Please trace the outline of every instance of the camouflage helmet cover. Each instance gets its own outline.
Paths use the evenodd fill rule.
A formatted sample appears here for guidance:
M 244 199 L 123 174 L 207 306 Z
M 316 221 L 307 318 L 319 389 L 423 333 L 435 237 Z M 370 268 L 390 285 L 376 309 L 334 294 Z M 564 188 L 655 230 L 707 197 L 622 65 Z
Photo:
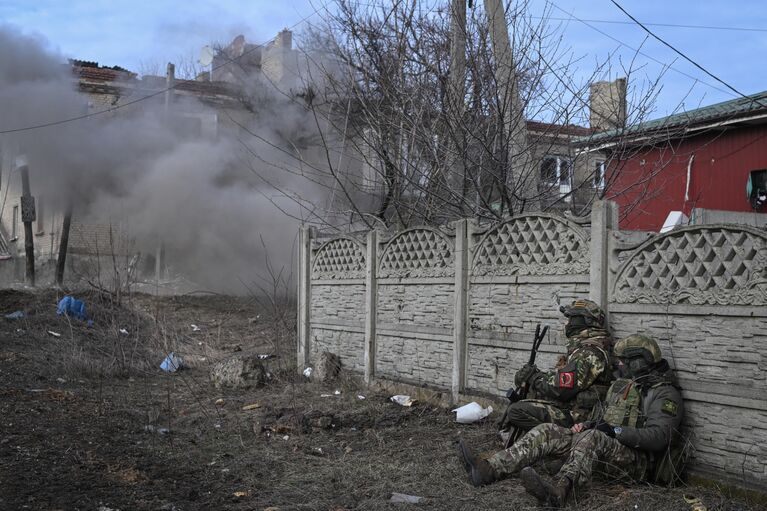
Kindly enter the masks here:
M 594 301 L 583 299 L 573 301 L 570 305 L 560 306 L 560 310 L 566 317 L 577 316 L 582 316 L 589 319 L 593 322 L 592 326 L 604 328 L 605 318 L 604 311 Z
M 656 363 L 661 361 L 662 357 L 660 348 L 656 341 L 650 337 L 642 334 L 633 334 L 617 342 L 614 347 L 614 353 L 617 358 L 631 358 L 641 356 L 645 358 L 648 362 Z

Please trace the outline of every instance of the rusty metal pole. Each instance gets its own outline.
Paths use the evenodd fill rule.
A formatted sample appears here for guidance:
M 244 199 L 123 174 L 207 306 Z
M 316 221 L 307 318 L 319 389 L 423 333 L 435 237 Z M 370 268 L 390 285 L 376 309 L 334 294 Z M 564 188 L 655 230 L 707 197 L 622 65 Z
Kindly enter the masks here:
M 35 268 L 34 237 L 32 224 L 36 219 L 34 197 L 31 195 L 30 186 L 28 165 L 26 160 L 23 156 L 16 159 L 16 166 L 21 176 L 22 184 L 21 211 L 25 234 L 25 243 L 26 267 L 25 276 L 26 284 L 32 287 L 35 287 Z
M 56 282 L 57 286 L 62 287 L 63 285 L 65 264 L 68 250 L 68 243 L 72 217 L 73 209 L 72 201 L 70 201 L 64 214 L 62 229 L 59 246 L 56 270 Z

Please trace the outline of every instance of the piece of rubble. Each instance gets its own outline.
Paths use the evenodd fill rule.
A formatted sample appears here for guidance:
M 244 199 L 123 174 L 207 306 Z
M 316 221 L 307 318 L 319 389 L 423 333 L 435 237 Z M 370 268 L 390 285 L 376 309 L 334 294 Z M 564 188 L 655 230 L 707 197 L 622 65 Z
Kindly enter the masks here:
M 329 383 L 337 380 L 340 374 L 342 365 L 339 357 L 335 354 L 326 351 L 320 354 L 315 365 L 315 369 L 312 374 L 312 379 L 316 382 L 325 383 Z
M 210 375 L 211 380 L 216 387 L 228 386 L 231 387 L 243 387 L 262 386 L 269 380 L 270 374 L 267 368 L 266 361 L 259 359 L 258 355 L 243 355 L 241 356 L 233 356 L 215 364 L 211 370 Z
M 421 502 L 424 498 L 419 496 L 415 496 L 406 494 L 398 493 L 394 492 L 391 497 L 390 502 L 395 503 L 405 503 L 416 504 Z

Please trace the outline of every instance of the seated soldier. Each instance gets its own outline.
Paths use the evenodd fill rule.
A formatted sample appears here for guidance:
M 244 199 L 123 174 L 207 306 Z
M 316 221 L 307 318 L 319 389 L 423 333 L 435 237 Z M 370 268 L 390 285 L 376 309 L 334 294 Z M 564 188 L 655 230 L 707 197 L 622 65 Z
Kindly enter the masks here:
M 526 364 L 514 375 L 517 388 L 527 384 L 529 398 L 511 403 L 499 423 L 501 432 L 516 427 L 526 431 L 542 423 L 553 423 L 567 428 L 587 418 L 595 404 L 603 400 L 612 378 L 612 365 L 610 356 L 612 341 L 605 327 L 605 316 L 600 307 L 590 300 L 575 300 L 571 305 L 559 307 L 567 319 L 565 330 L 567 340 L 567 356 L 553 371 L 543 372 L 533 365 Z
M 542 424 L 532 429 L 514 445 L 486 460 L 475 457 L 463 442 L 459 443 L 460 456 L 474 486 L 481 486 L 518 473 L 526 490 L 538 498 L 541 504 L 556 507 L 564 506 L 573 489 L 589 482 L 595 469 L 608 476 L 637 481 L 670 482 L 680 458 L 682 437 L 678 432 L 684 413 L 683 403 L 677 382 L 657 343 L 649 337 L 636 334 L 619 341 L 614 347 L 621 378 L 615 381 L 609 389 L 603 410 L 598 410 L 595 420 L 577 424 L 568 429 L 552 424 Z M 566 459 L 552 484 L 541 478 L 531 466 L 536 462 L 554 458 Z

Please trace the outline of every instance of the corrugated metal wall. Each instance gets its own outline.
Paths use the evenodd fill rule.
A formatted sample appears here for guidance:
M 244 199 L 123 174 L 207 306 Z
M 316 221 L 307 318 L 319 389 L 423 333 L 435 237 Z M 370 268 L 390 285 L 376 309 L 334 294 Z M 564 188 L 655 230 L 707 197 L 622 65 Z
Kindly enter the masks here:
M 767 167 L 767 126 L 750 127 L 732 128 L 722 132 L 710 132 L 682 141 L 671 141 L 658 148 L 644 150 L 610 166 L 610 185 L 607 197 L 619 203 L 621 214 L 621 228 L 639 230 L 659 230 L 670 211 L 683 211 L 689 216 L 693 207 L 733 211 L 752 211 L 745 190 L 749 172 Z M 695 158 L 691 168 L 688 197 L 685 201 L 685 190 L 687 186 L 687 166 L 692 154 Z

